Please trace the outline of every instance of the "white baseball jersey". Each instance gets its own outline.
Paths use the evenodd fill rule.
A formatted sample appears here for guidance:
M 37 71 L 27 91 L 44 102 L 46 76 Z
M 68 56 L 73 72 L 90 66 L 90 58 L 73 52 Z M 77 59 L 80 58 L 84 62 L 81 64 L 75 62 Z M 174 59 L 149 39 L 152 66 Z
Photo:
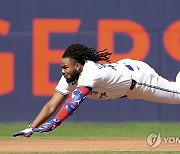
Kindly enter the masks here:
M 81 74 L 77 82 L 67 83 L 64 77 L 62 76 L 57 86 L 56 87 L 56 91 L 63 94 L 67 94 L 72 91 L 78 86 L 87 86 L 92 87 L 92 93 L 86 97 L 94 99 L 110 99 L 121 98 L 122 96 L 126 96 L 131 99 L 141 99 L 155 102 L 175 104 L 180 104 L 180 79 L 179 75 L 175 78 L 179 79 L 175 82 L 171 82 L 160 76 L 156 73 L 154 69 L 147 64 L 141 61 L 134 60 L 128 59 L 123 59 L 116 63 L 108 64 L 98 64 L 91 61 L 87 61 L 84 66 Z M 130 89 L 132 83 L 132 79 L 136 81 L 136 84 L 133 90 Z
M 112 99 L 119 98 L 123 96 L 128 92 L 131 85 L 131 74 L 129 73 L 129 69 L 123 64 L 114 63 L 110 64 L 99 64 L 92 61 L 87 61 L 84 66 L 83 69 L 82 73 L 81 73 L 77 82 L 67 83 L 64 77 L 62 76 L 56 88 L 56 91 L 63 94 L 67 94 L 72 91 L 78 86 L 88 86 L 92 88 L 92 92 L 86 97 L 98 100 L 99 99 Z

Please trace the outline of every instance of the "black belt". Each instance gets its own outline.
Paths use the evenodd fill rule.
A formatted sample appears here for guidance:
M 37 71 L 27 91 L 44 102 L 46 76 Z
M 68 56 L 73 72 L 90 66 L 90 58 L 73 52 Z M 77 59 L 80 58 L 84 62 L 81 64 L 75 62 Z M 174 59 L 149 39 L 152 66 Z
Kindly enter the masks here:
M 131 82 L 130 90 L 132 90 L 136 87 L 135 86 L 137 83 L 133 78 L 132 80 L 132 84 Z
M 131 87 L 130 85 L 130 90 L 132 90 L 136 87 L 134 86 L 138 83 L 133 79 L 132 78 Z M 125 95 L 119 98 L 124 98 L 128 96 L 126 95 Z

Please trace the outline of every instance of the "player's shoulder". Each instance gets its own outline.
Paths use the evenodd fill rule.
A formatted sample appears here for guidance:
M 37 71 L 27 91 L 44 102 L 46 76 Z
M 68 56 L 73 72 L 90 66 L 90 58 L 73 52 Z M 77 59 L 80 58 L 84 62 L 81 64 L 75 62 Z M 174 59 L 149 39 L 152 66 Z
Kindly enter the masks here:
M 98 67 L 98 63 L 96 63 L 92 61 L 88 60 L 89 61 L 86 61 L 83 67 L 83 71 L 91 71 L 89 70 L 95 71 Z
M 92 65 L 94 67 L 98 64 L 90 60 L 87 60 L 84 65 L 84 67 L 90 67 L 91 69 Z

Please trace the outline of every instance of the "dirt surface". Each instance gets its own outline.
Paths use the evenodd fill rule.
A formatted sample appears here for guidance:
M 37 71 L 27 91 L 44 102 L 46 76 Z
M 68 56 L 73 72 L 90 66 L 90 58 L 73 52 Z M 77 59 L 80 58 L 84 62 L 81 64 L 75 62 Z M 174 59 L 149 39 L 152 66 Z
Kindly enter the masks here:
M 17 138 L 13 139 L 0 139 L 0 152 L 54 152 L 75 151 L 176 151 L 180 150 L 180 143 L 172 144 L 168 144 L 162 143 L 157 147 L 153 149 L 146 143 L 146 139 L 94 139 L 31 139 L 33 138 L 25 139 L 27 138 L 21 139 Z

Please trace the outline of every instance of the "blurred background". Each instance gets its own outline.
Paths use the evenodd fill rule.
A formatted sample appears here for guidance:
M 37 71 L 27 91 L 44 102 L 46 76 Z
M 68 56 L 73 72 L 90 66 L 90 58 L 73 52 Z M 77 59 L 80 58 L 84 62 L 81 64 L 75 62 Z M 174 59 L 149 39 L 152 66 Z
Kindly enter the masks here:
M 169 80 L 174 81 L 177 73 L 180 69 L 180 0 L 153 0 L 149 1 L 145 0 L 51 0 L 0 0 L 0 122 L 11 122 L 32 121 L 39 112 L 44 104 L 50 99 L 56 85 L 61 75 L 61 69 L 59 64 L 63 51 L 70 45 L 76 43 L 84 44 L 90 47 L 93 47 L 99 50 L 106 48 L 113 53 L 112 61 L 116 61 L 123 58 L 131 58 L 145 61 L 149 64 L 161 75 Z M 119 99 L 104 101 L 97 101 L 86 99 L 74 115 L 69 118 L 68 121 L 113 122 L 140 121 L 180 121 L 180 105 L 171 105 L 154 103 L 146 101 L 138 100 Z

